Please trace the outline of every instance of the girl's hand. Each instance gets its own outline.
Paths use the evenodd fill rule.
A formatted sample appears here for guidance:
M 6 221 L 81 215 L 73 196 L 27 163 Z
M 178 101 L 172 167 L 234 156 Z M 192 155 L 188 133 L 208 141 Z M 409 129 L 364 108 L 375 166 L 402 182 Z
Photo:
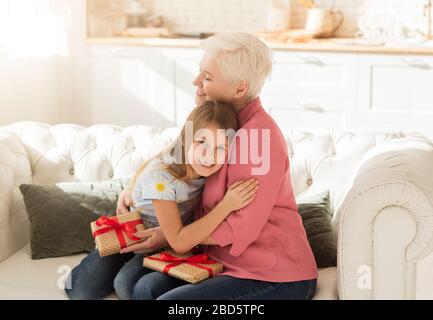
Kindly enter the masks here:
M 128 247 L 121 250 L 120 253 L 134 252 L 135 254 L 139 254 L 151 252 L 169 245 L 160 227 L 156 227 L 148 229 L 135 233 L 134 236 L 142 239 L 142 241 L 132 245 Z
M 233 183 L 228 189 L 222 201 L 226 205 L 230 212 L 241 209 L 246 206 L 254 200 L 257 191 L 259 187 L 259 183 L 257 179 L 253 178 L 245 181 L 244 180 Z

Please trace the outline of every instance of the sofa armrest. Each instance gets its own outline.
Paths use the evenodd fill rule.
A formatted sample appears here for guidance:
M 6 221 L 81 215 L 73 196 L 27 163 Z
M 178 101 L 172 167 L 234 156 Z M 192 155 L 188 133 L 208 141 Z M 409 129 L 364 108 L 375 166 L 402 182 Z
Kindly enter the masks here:
M 351 187 L 337 208 L 335 221 L 338 225 L 338 287 L 340 299 L 433 299 L 433 289 L 430 284 L 433 274 L 433 146 L 428 140 L 410 138 L 392 140 L 385 145 L 371 150 L 361 161 Z
M 31 183 L 31 170 L 27 155 L 18 137 L 11 133 L 4 131 L 0 131 L 0 262 L 8 257 L 27 243 L 29 239 L 29 224 L 21 194 L 18 188 L 21 183 Z

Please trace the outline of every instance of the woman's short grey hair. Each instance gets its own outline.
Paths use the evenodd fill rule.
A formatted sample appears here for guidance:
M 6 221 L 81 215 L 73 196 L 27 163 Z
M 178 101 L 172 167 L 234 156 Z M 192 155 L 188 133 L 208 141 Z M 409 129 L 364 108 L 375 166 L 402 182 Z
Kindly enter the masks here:
M 226 80 L 233 84 L 237 84 L 241 81 L 246 81 L 248 84 L 248 89 L 247 98 L 252 99 L 258 96 L 260 93 L 265 81 L 272 71 L 272 53 L 265 43 L 255 36 L 247 33 L 238 32 L 234 33 L 219 34 L 206 39 L 201 42 L 201 47 L 206 53 L 213 54 L 217 57 L 217 61 Z

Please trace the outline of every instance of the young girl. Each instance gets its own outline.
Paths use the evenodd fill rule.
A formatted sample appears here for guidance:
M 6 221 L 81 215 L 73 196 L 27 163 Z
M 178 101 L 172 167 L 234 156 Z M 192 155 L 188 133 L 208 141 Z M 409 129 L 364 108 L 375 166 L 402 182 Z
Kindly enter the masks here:
M 185 253 L 206 239 L 230 213 L 246 206 L 254 200 L 258 185 L 255 179 L 235 182 L 229 188 L 224 197 L 207 216 L 186 225 L 193 220 L 193 209 L 200 196 L 205 178 L 217 172 L 223 165 L 226 159 L 231 136 L 226 134 L 227 130 L 234 133 L 238 126 L 235 109 L 230 105 L 208 101 L 193 109 L 186 122 L 192 125 L 192 137 L 188 137 L 188 125 L 183 127 L 179 136 L 169 147 L 142 165 L 133 178 L 130 185 L 133 196 L 133 210 L 137 210 L 141 213 L 143 221 L 150 227 L 160 226 L 171 248 L 180 253 Z M 122 299 L 131 299 L 136 283 L 145 276 L 167 277 L 167 286 L 178 286 L 178 280 L 169 276 L 143 267 L 143 255 L 132 253 L 134 246 L 122 250 L 121 254 L 102 257 L 95 251 L 86 256 L 79 265 L 72 270 L 68 280 L 69 285 L 65 290 L 70 299 L 100 299 L 115 290 L 118 297 Z M 139 232 L 136 236 L 144 238 Z M 160 290 L 168 290 L 161 286 Z
M 187 137 L 187 125 L 183 127 L 179 136 L 172 145 L 142 165 L 133 178 L 131 185 L 133 204 L 131 211 L 139 210 L 147 226 L 152 227 L 160 226 L 171 248 L 180 253 L 187 252 L 206 239 L 225 218 L 232 212 L 246 206 L 253 200 L 258 187 L 255 179 L 237 182 L 230 187 L 222 201 L 218 203 L 210 213 L 201 219 L 193 222 L 193 210 L 201 192 L 204 182 L 204 178 L 216 173 L 224 163 L 227 155 L 229 142 L 237 129 L 237 116 L 234 108 L 230 105 L 208 101 L 193 110 L 187 120 L 187 124 L 192 124 L 192 137 Z M 188 138 L 192 139 L 192 144 L 186 145 Z

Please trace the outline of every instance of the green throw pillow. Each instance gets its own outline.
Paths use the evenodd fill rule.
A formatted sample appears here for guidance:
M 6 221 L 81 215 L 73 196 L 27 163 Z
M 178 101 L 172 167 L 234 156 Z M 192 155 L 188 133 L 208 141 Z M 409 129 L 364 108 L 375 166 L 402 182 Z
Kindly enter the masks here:
M 51 185 L 45 185 L 23 184 L 19 187 L 22 193 L 31 224 L 31 233 L 30 238 L 32 259 L 40 259 L 52 257 L 57 257 L 94 250 L 95 244 L 90 229 L 90 222 L 97 220 L 100 215 L 114 216 L 118 197 L 120 193 L 126 186 L 129 180 L 113 180 L 101 182 L 77 182 L 59 183 Z
M 337 264 L 337 239 L 332 226 L 332 214 L 330 210 L 329 197 L 329 190 L 323 193 L 305 197 L 297 203 L 298 207 L 298 211 L 302 218 L 303 224 L 311 247 L 317 263 L 318 268 L 324 268 L 338 265 Z
M 94 221 L 101 215 L 115 216 L 118 196 L 128 183 L 129 179 L 98 182 L 70 182 L 47 185 L 24 184 L 20 185 L 31 224 L 31 249 L 32 259 L 40 259 L 52 257 L 57 257 L 94 250 L 95 246 L 90 229 L 90 222 Z M 304 198 L 297 203 L 299 213 L 302 218 L 309 242 L 319 268 L 336 266 L 336 237 L 333 231 L 329 203 L 329 192 Z

